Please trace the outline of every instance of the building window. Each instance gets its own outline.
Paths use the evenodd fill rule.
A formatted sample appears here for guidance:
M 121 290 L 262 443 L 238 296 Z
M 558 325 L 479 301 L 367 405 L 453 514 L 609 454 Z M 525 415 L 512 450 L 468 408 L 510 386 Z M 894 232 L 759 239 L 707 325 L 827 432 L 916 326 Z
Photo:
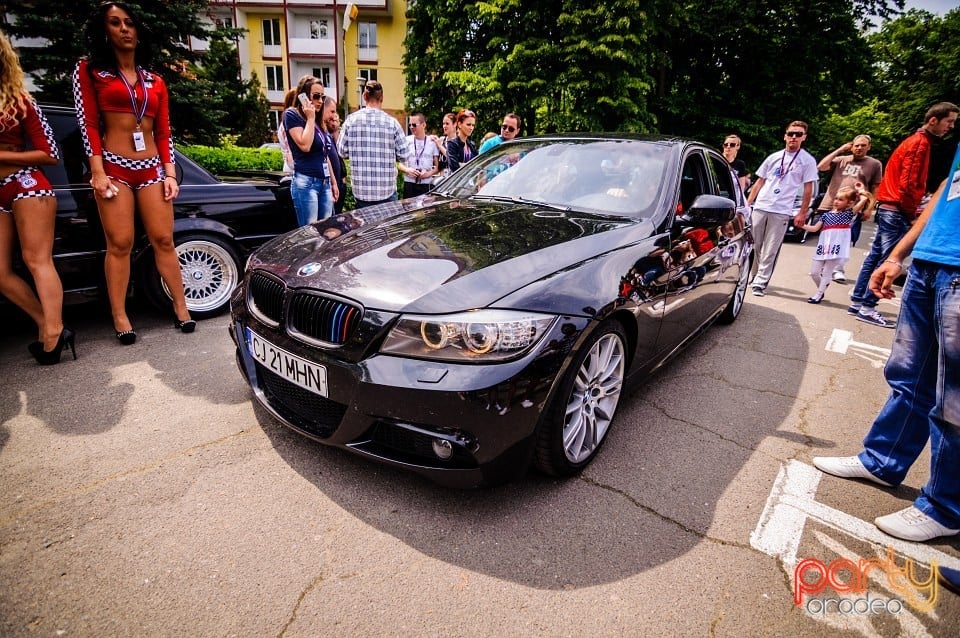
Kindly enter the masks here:
M 358 25 L 358 40 L 360 48 L 377 48 L 377 27 L 376 23 L 368 22 L 360 22 Z
M 276 110 L 270 110 L 268 113 L 268 119 L 269 127 L 275 132 L 279 125 L 279 118 L 280 112 Z
M 281 46 L 280 31 L 280 19 L 278 18 L 262 20 L 263 42 L 264 46 Z
M 360 68 L 358 72 L 359 77 L 363 77 L 365 80 L 367 82 L 378 79 L 377 74 L 377 69 L 373 68 Z
M 233 29 L 233 21 L 231 17 L 226 17 L 224 18 L 216 18 L 215 23 L 217 29 Z
M 265 65 L 266 87 L 268 91 L 284 91 L 283 71 L 283 67 L 278 65 Z
M 320 79 L 325 88 L 330 88 L 330 67 L 321 67 L 319 68 L 312 68 L 312 75 Z
M 326 39 L 328 36 L 328 21 L 326 20 L 315 19 L 310 21 L 310 39 Z

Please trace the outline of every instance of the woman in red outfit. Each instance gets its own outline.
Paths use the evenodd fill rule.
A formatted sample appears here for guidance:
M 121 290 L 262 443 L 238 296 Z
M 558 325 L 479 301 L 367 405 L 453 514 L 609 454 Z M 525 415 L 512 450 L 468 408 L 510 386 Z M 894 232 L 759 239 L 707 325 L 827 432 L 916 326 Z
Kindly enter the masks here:
M 59 151 L 51 129 L 39 108 L 24 89 L 24 76 L 17 57 L 7 37 L 0 31 L 0 293 L 24 310 L 39 326 L 39 340 L 30 344 L 29 350 L 41 365 L 59 364 L 62 349 L 68 345 L 75 354 L 73 332 L 62 325 L 62 286 L 52 258 L 56 210 L 55 194 L 38 166 L 56 164 L 59 160 Z M 15 240 L 19 236 L 22 257 L 34 280 L 37 293 L 12 269 Z
M 171 295 L 176 316 L 175 329 L 192 333 L 196 326 L 186 306 L 180 268 L 173 237 L 173 200 L 180 191 L 176 180 L 166 86 L 161 78 L 143 68 L 150 54 L 147 30 L 130 7 L 121 2 L 109 2 L 100 5 L 87 22 L 86 31 L 89 55 L 78 63 L 73 75 L 74 95 L 82 138 L 90 164 L 91 178 L 107 243 L 105 263 L 106 282 L 117 339 L 125 346 L 136 342 L 136 334 L 126 312 L 125 301 L 130 275 L 130 255 L 134 240 L 134 210 L 138 209 L 153 250 L 157 269 Z

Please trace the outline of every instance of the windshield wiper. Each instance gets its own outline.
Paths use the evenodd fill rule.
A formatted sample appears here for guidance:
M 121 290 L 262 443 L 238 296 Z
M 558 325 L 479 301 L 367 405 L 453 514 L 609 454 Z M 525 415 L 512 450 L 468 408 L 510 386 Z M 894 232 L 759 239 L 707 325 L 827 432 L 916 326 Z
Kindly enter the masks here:
M 557 210 L 566 211 L 570 211 L 571 207 L 565 205 L 557 204 L 522 197 L 514 197 L 499 195 L 493 195 L 475 194 L 469 199 L 474 199 L 490 201 L 541 206 Z

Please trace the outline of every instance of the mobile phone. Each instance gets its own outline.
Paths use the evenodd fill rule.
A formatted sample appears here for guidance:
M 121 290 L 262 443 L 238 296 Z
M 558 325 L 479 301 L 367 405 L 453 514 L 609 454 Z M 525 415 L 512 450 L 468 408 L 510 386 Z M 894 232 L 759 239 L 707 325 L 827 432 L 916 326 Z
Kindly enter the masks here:
M 306 94 L 300 92 L 297 96 L 302 106 L 304 107 L 308 105 L 310 101 Z

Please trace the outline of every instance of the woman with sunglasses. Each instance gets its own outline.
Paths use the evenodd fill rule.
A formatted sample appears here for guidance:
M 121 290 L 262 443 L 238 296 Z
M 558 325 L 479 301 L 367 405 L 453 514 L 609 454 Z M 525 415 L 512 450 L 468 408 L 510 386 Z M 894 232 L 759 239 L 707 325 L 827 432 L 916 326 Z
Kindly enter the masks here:
M 116 338 L 123 346 L 135 343 L 137 336 L 125 308 L 131 265 L 130 258 L 135 236 L 134 212 L 138 210 L 153 251 L 156 267 L 171 296 L 175 320 L 173 327 L 184 333 L 193 332 L 197 324 L 191 318 L 186 304 L 179 261 L 173 238 L 173 200 L 180 192 L 175 172 L 173 143 L 170 130 L 168 93 L 163 78 L 145 69 L 151 54 L 148 29 L 131 7 L 121 2 L 105 2 L 94 10 L 84 28 L 89 55 L 79 61 L 73 73 L 74 95 L 80 132 L 90 166 L 91 180 L 106 240 L 105 274 Z
M 307 75 L 301 78 L 297 88 L 297 103 L 284 112 L 283 119 L 294 161 L 294 173 L 291 185 L 291 193 L 299 224 L 304 225 L 329 217 L 333 213 L 335 201 L 340 194 L 335 178 L 335 174 L 329 155 L 335 152 L 335 143 L 323 126 L 321 113 L 324 99 L 324 85 L 316 77 Z
M 455 172 L 459 167 L 477 155 L 477 149 L 475 144 L 470 138 L 474 130 L 476 122 L 476 116 L 472 111 L 464 109 L 458 112 L 455 122 L 457 136 L 447 142 L 447 160 L 451 172 Z
M 76 359 L 73 332 L 62 325 L 62 286 L 52 258 L 56 212 L 56 200 L 52 188 L 38 166 L 57 164 L 60 155 L 52 130 L 36 103 L 28 94 L 24 85 L 24 75 L 18 59 L 7 37 L 0 31 L 0 293 L 27 313 L 38 326 L 39 338 L 27 348 L 41 366 L 59 363 L 62 349 L 69 345 Z M 14 245 L 19 238 L 22 258 L 35 282 L 36 292 L 13 270 Z

